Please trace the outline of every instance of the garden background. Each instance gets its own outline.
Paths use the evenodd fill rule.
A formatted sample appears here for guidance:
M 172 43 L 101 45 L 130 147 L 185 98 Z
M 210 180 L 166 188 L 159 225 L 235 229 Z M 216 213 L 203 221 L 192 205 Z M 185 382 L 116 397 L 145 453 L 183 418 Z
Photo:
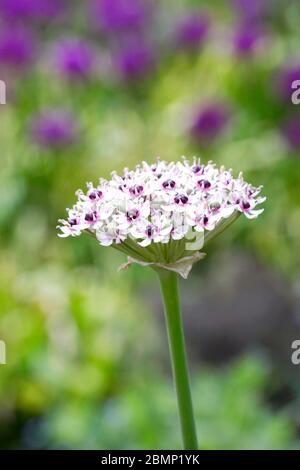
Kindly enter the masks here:
M 177 414 L 157 280 L 151 270 L 135 266 L 126 271 L 116 272 L 125 257 L 85 236 L 64 240 L 57 238 L 56 222 L 75 201 L 74 192 L 85 184 L 143 160 L 153 162 L 157 156 L 170 161 L 195 155 L 243 172 L 247 180 L 264 187 L 265 213 L 256 221 L 239 220 L 208 248 L 206 260 L 195 265 L 189 280 L 181 282 L 185 328 L 192 373 L 192 388 L 201 447 L 208 449 L 277 449 L 300 448 L 300 366 L 291 364 L 292 342 L 300 336 L 300 105 L 292 104 L 292 82 L 300 79 L 300 2 L 287 0 L 152 0 L 0 0 L 0 79 L 6 82 L 6 105 L 0 105 L 0 339 L 6 342 L 7 365 L 0 365 L 0 448 L 152 449 L 181 448 Z

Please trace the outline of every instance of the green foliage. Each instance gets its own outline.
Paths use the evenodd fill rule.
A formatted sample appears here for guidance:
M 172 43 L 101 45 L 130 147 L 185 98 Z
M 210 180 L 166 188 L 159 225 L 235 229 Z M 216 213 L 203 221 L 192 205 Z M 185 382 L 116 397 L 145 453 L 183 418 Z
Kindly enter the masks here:
M 98 445 L 101 449 L 139 448 L 144 449 L 181 448 L 181 440 L 177 423 L 178 418 L 173 387 L 170 382 L 157 376 L 148 376 L 144 376 L 137 379 L 128 387 L 99 406 L 90 407 L 86 405 L 79 406 L 77 402 L 66 403 L 52 413 L 46 423 L 47 437 L 54 446 L 62 443 L 67 447 L 93 448 Z M 295 432 L 287 415 L 282 412 L 275 414 L 264 402 L 263 396 L 268 380 L 268 369 L 260 360 L 249 357 L 241 360 L 224 371 L 204 370 L 194 375 L 193 386 L 194 401 L 200 442 L 203 449 L 284 449 L 296 447 Z

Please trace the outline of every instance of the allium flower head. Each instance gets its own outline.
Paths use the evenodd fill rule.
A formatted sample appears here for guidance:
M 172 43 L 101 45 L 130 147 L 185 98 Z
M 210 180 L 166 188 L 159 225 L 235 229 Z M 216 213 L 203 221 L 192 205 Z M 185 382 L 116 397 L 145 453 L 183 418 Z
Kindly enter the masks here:
M 79 79 L 88 77 L 92 71 L 94 63 L 94 54 L 92 49 L 89 44 L 82 40 L 75 38 L 66 38 L 57 45 L 56 52 L 56 61 L 57 67 L 60 73 L 65 76 L 72 79 Z
M 130 43 L 124 47 L 116 54 L 115 59 L 116 68 L 122 79 L 126 81 L 132 81 L 143 77 L 150 71 L 153 66 L 154 62 L 154 56 L 151 48 L 147 45 L 141 42 L 134 41 L 130 41 Z
M 77 126 L 74 117 L 67 111 L 60 109 L 48 109 L 33 118 L 31 125 L 31 134 L 34 141 L 43 147 L 52 148 L 61 148 L 71 144 L 74 140 L 76 136 Z
M 35 12 L 36 4 L 36 0 L 0 0 L 0 12 L 6 17 L 10 19 L 23 19 L 32 16 Z
M 255 52 L 260 41 L 262 37 L 260 31 L 256 28 L 252 26 L 245 24 L 238 28 L 234 36 L 233 41 L 234 51 L 238 56 L 242 57 L 246 57 L 250 56 Z
M 105 31 L 114 33 L 116 32 L 134 30 L 140 29 L 144 24 L 146 17 L 147 8 L 142 0 L 92 0 L 92 12 L 93 20 L 97 22 L 100 28 Z
M 18 27 L 14 26 L 14 27 L 4 29 L 0 34 L 0 64 L 10 67 L 24 67 L 30 64 L 33 59 L 35 50 L 35 45 L 31 34 L 26 29 L 22 27 Z
M 205 256 L 200 250 L 204 244 L 228 225 L 241 213 L 250 219 L 255 218 L 264 211 L 256 207 L 266 199 L 259 196 L 261 188 L 256 188 L 245 182 L 241 173 L 237 178 L 232 177 L 232 172 L 223 167 L 219 169 L 211 162 L 205 165 L 195 158 L 192 163 L 184 159 L 182 162 L 170 163 L 158 160 L 155 164 L 150 165 L 144 162 L 132 171 L 125 169 L 122 175 L 113 172 L 110 180 L 100 179 L 98 186 L 87 183 L 87 192 L 77 191 L 78 202 L 68 212 L 68 220 L 59 220 L 60 237 L 77 236 L 84 232 L 88 232 L 96 237 L 102 246 L 112 246 L 128 255 L 131 262 L 161 267 L 178 272 L 186 278 L 194 262 Z
M 192 125 L 191 132 L 192 136 L 198 141 L 205 144 L 213 140 L 221 134 L 224 130 L 230 118 L 230 113 L 226 106 L 221 103 L 209 103 L 204 106 L 198 110 L 194 118 L 194 121 Z
M 64 11 L 65 7 L 65 0 L 0 0 L 0 11 L 7 19 L 12 20 L 21 20 L 23 21 L 27 19 L 51 19 L 55 18 Z
M 191 14 L 185 18 L 181 20 L 177 27 L 176 36 L 178 45 L 183 48 L 195 48 L 201 46 L 206 39 L 208 35 L 210 25 L 210 21 L 207 15 L 197 13 L 195 14 Z
M 270 9 L 270 0 L 233 0 L 233 5 L 237 11 L 242 20 L 249 22 L 256 23 L 264 19 L 264 18 Z

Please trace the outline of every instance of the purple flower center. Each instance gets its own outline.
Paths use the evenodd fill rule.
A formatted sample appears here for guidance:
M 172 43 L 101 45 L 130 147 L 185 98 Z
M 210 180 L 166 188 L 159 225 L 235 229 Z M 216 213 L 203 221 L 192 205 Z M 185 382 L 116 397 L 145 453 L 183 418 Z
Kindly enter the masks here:
M 103 194 L 102 191 L 98 190 L 93 190 L 89 195 L 89 199 L 94 200 L 96 200 L 102 198 Z
M 179 203 L 186 204 L 188 201 L 188 197 L 185 195 L 176 195 L 174 199 L 174 202 L 177 204 L 181 204 Z
M 165 181 L 164 181 L 162 185 L 164 189 L 174 189 L 176 184 L 174 180 L 169 179 Z
M 201 165 L 195 165 L 192 167 L 192 171 L 196 174 L 200 172 L 200 170 L 202 174 L 203 170 L 203 166 Z
M 154 232 L 153 228 L 151 227 L 153 226 L 148 225 L 150 226 L 147 226 L 146 230 L 146 234 L 148 238 L 151 238 Z
M 139 211 L 136 209 L 132 209 L 128 211 L 127 212 L 126 214 L 128 221 L 132 221 L 137 219 L 139 216 Z
M 198 183 L 199 187 L 206 190 L 210 188 L 211 187 L 211 183 L 207 180 L 202 179 L 198 181 Z
M 135 196 L 140 195 L 143 191 L 143 186 L 139 185 L 136 185 L 132 186 L 129 190 L 130 194 L 131 194 Z
M 250 203 L 246 201 L 243 201 L 242 203 L 242 207 L 244 210 L 248 210 L 250 207 Z
M 94 211 L 95 212 L 87 213 L 85 216 L 85 221 L 89 222 L 93 222 L 96 221 L 97 215 L 98 214 Z

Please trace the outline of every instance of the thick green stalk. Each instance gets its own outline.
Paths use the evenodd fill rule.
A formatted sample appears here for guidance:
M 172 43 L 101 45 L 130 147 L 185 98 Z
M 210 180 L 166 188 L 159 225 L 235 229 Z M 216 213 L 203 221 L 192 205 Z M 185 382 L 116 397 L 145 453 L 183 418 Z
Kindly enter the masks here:
M 174 272 L 162 269 L 157 269 L 159 277 L 162 296 L 163 297 L 165 314 L 171 358 L 173 374 L 177 396 L 179 412 L 184 448 L 187 450 L 194 450 L 198 448 L 195 423 L 190 389 L 189 376 L 185 348 L 184 336 L 179 297 L 178 286 L 178 275 Z

